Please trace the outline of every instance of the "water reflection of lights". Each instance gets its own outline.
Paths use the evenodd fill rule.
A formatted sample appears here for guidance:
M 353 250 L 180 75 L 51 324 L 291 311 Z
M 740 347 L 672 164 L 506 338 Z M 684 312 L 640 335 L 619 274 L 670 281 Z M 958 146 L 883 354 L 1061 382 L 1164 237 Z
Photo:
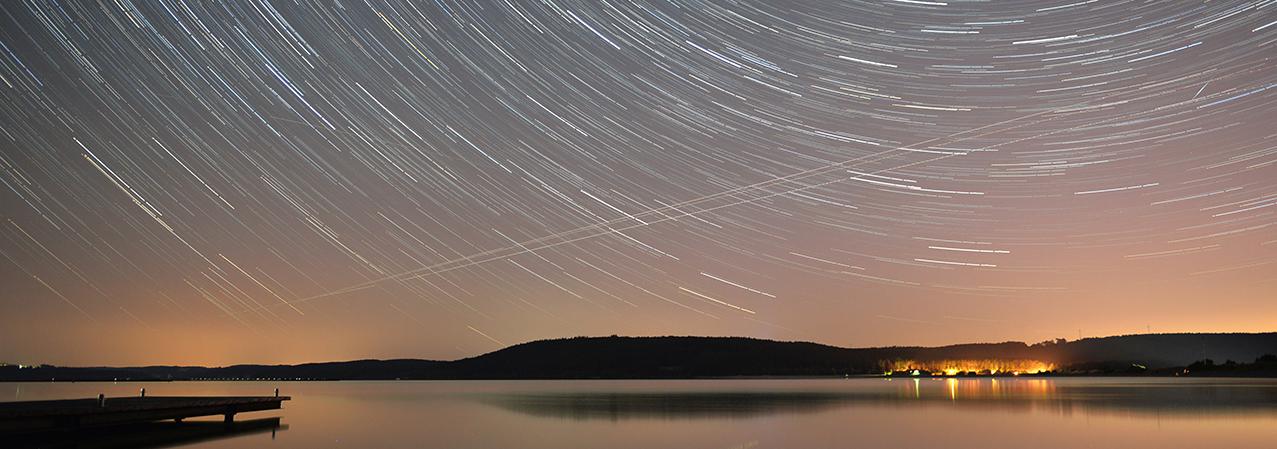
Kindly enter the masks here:
M 1049 400 L 1060 396 L 1056 382 L 1050 379 L 1039 379 L 1027 378 L 1005 379 L 989 378 L 983 379 L 950 377 L 952 378 L 931 378 L 938 384 L 943 383 L 943 386 L 923 388 L 923 378 L 911 378 L 912 382 L 909 386 L 902 385 L 900 396 L 915 399 L 937 399 L 947 397 L 951 402 L 968 401 L 1001 400 Z

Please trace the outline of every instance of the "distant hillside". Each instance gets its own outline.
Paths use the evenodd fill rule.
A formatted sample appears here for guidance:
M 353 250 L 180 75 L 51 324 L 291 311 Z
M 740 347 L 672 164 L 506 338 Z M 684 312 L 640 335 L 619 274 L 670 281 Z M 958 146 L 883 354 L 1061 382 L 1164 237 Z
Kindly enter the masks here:
M 1052 360 L 1063 365 L 1069 365 L 1101 361 L 1138 361 L 1150 367 L 1184 366 L 1198 360 L 1211 359 L 1218 361 L 1233 360 L 1239 362 L 1249 362 L 1262 355 L 1277 353 L 1277 333 L 1203 333 L 1199 334 L 1144 334 L 1084 339 L 1067 343 L 1057 348 Z
M 1277 333 L 1217 334 L 1156 334 L 1090 338 L 1072 342 L 1060 340 L 1029 345 L 1021 342 L 924 347 L 843 348 L 807 342 L 787 342 L 735 337 L 584 337 L 528 342 L 471 358 L 449 361 L 414 360 L 369 360 L 288 365 L 239 365 L 216 368 L 159 366 L 125 368 L 44 366 L 37 368 L 0 367 L 0 380 L 163 380 L 276 378 L 287 379 L 535 379 L 620 378 L 676 378 L 750 376 L 833 376 L 880 373 L 891 361 L 986 360 L 1034 360 L 1049 363 L 1062 370 L 1139 365 L 1154 369 L 1186 366 L 1198 360 L 1250 362 L 1263 355 L 1277 353 Z

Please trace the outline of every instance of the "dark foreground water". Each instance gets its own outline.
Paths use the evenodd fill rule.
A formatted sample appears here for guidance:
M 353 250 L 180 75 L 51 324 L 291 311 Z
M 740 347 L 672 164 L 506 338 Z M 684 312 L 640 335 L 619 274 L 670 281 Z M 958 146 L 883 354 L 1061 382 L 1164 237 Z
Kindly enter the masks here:
M 863 448 L 886 447 L 992 448 L 1277 448 L 1277 380 L 1141 378 L 981 379 L 839 379 L 615 381 L 230 382 L 116 383 L 0 383 L 0 401 L 11 401 L 134 395 L 144 386 L 149 395 L 272 395 L 275 387 L 293 398 L 283 410 L 243 414 L 237 420 L 281 416 L 279 428 L 250 429 L 239 435 L 199 441 L 182 447 L 217 448 L 556 448 Z

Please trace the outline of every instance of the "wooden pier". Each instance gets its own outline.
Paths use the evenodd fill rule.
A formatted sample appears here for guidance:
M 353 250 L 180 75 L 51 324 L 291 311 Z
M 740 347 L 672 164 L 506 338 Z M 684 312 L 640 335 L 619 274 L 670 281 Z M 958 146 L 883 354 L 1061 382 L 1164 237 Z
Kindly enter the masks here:
M 233 425 L 235 414 L 257 411 L 282 409 L 282 402 L 291 398 L 277 395 L 257 397 L 163 397 L 149 396 L 18 402 L 0 402 L 0 435 L 14 435 L 58 431 L 73 431 L 120 426 L 167 420 L 181 421 L 186 418 L 222 415 L 227 426 Z

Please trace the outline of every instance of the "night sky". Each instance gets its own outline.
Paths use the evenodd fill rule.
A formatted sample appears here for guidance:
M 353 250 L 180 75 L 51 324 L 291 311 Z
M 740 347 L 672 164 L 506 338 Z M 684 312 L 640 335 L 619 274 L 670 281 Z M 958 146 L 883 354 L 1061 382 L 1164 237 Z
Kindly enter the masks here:
M 585 335 L 736 335 L 857 346 L 1045 339 L 1147 332 L 1277 331 L 1277 1 L 748 1 L 542 0 L 388 1 L 11 0 L 0 6 L 0 361 L 69 364 L 213 364 L 405 357 L 454 359 L 533 339 Z

